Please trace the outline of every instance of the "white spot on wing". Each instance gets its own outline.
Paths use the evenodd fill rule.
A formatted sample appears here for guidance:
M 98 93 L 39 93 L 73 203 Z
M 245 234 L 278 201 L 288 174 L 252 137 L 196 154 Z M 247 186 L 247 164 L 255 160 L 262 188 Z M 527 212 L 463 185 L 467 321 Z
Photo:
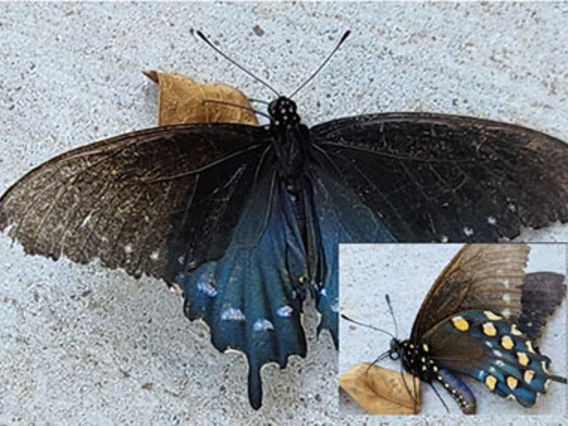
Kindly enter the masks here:
M 331 304 L 330 308 L 332 312 L 337 313 L 338 313 L 340 309 L 339 306 L 339 302 L 337 299 Z
M 253 326 L 253 330 L 256 331 L 261 331 L 274 330 L 274 326 L 271 321 L 270 321 L 266 319 L 259 319 L 254 322 Z
M 133 249 L 132 244 L 129 243 L 124 246 L 124 252 L 128 255 L 132 253 L 133 251 Z
M 470 227 L 464 227 L 463 230 L 465 236 L 470 237 L 474 235 L 474 229 Z
M 216 289 L 210 282 L 202 280 L 200 280 L 197 284 L 197 286 L 198 290 L 202 292 L 208 296 L 212 298 L 216 297 L 218 293 Z M 221 318 L 224 319 L 226 318 Z M 230 319 L 232 318 L 227 318 Z
M 279 307 L 276 312 L 278 316 L 283 317 L 290 317 L 293 311 L 293 309 L 291 306 L 287 305 L 282 305 L 284 306 Z
M 492 351 L 495 356 L 499 358 L 502 358 L 503 356 L 502 352 L 498 350 L 494 350 Z
M 240 321 L 244 321 L 246 318 L 242 311 L 240 309 L 236 308 L 229 308 L 224 310 L 221 314 L 221 319 L 223 320 Z
M 159 259 L 159 251 L 157 250 L 153 252 L 150 255 L 150 259 L 154 261 L 160 260 Z
M 497 221 L 495 217 L 491 216 L 488 216 L 487 220 L 488 224 L 492 225 L 496 225 Z
M 503 302 L 506 304 L 510 304 L 511 302 L 511 296 L 507 293 L 505 293 L 502 297 Z

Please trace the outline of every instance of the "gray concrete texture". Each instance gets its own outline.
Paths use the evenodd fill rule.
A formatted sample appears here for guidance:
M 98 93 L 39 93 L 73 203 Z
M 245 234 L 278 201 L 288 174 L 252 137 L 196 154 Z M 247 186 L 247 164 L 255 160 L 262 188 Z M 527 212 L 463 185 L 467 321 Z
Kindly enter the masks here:
M 316 123 L 343 116 L 382 111 L 432 111 L 476 116 L 525 125 L 568 141 L 567 29 L 568 6 L 564 4 L 279 3 L 5 4 L 0 4 L 0 107 L 2 117 L 0 143 L 0 188 L 2 192 L 31 168 L 62 152 L 111 136 L 156 125 L 157 88 L 139 72 L 145 68 L 184 73 L 206 81 L 221 81 L 236 85 L 252 98 L 273 99 L 273 94 L 222 59 L 189 31 L 201 29 L 237 60 L 285 93 L 291 93 L 320 63 L 347 28 L 354 32 L 348 42 L 321 74 L 296 97 L 305 122 Z M 189 323 L 182 315 L 180 303 L 159 281 L 147 278 L 136 280 L 121 271 L 108 271 L 95 264 L 82 265 L 27 256 L 3 234 L 0 239 L 0 424 L 283 424 L 344 423 L 337 413 L 336 354 L 328 334 L 317 339 L 314 330 L 317 319 L 310 305 L 307 311 L 309 355 L 305 360 L 293 359 L 285 372 L 269 366 L 263 373 L 265 386 L 264 406 L 258 413 L 249 408 L 246 396 L 246 365 L 240 355 L 219 353 L 211 347 L 205 327 Z M 523 238 L 568 241 L 568 226 L 559 226 L 522 234 Z M 364 417 L 352 417 L 351 424 L 377 421 Z
M 414 320 L 425 297 L 438 276 L 463 245 L 401 244 L 366 245 L 342 244 L 340 250 L 340 282 L 341 312 L 352 318 L 395 334 L 395 327 L 385 301 L 386 293 L 390 297 L 398 327 L 398 338 L 402 340 L 409 338 Z M 528 416 L 519 421 L 534 420 L 544 422 L 566 422 L 566 385 L 551 382 L 547 395 L 539 396 L 534 408 L 525 408 L 515 402 L 505 400 L 489 392 L 485 385 L 466 377 L 465 382 L 476 395 L 479 419 L 488 420 L 490 415 L 497 416 L 503 421 L 514 416 Z M 339 370 L 341 374 L 357 363 L 372 362 L 382 353 L 389 349 L 391 336 L 342 320 L 340 324 L 340 341 Z M 566 377 L 567 372 L 566 331 L 567 310 L 565 300 L 554 315 L 550 317 L 542 337 L 538 342 L 542 353 L 551 359 L 551 370 L 554 374 Z M 566 275 L 566 244 L 541 243 L 531 245 L 526 272 L 550 271 Z M 423 385 L 423 408 L 421 414 L 432 417 L 431 421 L 441 421 L 449 417 L 443 405 L 429 386 Z M 458 406 L 442 387 L 438 386 L 439 393 L 450 409 L 449 421 L 459 421 L 461 414 Z M 365 412 L 342 391 L 340 403 L 341 413 L 352 415 Z M 400 362 L 387 359 L 378 364 L 382 367 L 400 371 Z

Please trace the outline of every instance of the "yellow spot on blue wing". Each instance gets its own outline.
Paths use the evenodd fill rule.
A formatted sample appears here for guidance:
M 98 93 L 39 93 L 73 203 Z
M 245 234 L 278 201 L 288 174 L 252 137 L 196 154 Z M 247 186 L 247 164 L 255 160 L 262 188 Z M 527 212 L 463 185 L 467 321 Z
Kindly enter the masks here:
M 533 379 L 535 375 L 535 372 L 532 370 L 526 370 L 524 373 L 524 379 L 527 384 L 530 384 Z
M 511 338 L 510 336 L 504 335 L 501 339 L 501 346 L 506 349 L 509 350 L 511 350 L 514 346 L 514 342 Z
M 490 390 L 493 391 L 495 388 L 497 383 L 497 379 L 493 376 L 489 375 L 485 378 L 485 383 Z
M 517 355 L 517 359 L 520 365 L 525 366 L 526 366 L 529 364 L 530 360 L 528 356 L 525 353 L 521 352 L 517 352 L 516 355 Z
M 467 320 L 460 316 L 455 316 L 451 320 L 455 328 L 460 331 L 464 332 L 469 330 L 469 324 Z
M 483 331 L 483 333 L 487 336 L 492 337 L 496 336 L 497 332 L 497 330 L 493 324 L 492 322 L 487 322 L 482 325 Z
M 516 388 L 518 384 L 518 380 L 514 377 L 512 376 L 508 376 L 506 379 L 507 384 L 509 388 L 513 390 L 514 389 Z

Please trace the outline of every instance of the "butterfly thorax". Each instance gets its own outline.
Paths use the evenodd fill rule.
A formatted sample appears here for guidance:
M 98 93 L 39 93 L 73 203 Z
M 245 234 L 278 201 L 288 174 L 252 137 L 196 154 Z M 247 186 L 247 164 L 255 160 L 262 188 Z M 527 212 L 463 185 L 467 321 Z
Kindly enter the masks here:
M 309 143 L 309 131 L 307 127 L 301 123 L 300 117 L 297 113 L 297 108 L 295 103 L 290 99 L 283 97 L 279 97 L 269 105 L 268 111 L 271 119 L 270 130 L 274 137 L 274 148 L 278 162 L 278 167 L 280 176 L 284 181 L 289 191 L 295 192 L 301 189 L 306 164 L 307 150 Z
M 394 360 L 401 359 L 404 369 L 408 372 L 418 377 L 423 381 L 430 383 L 438 376 L 439 369 L 432 359 L 429 346 L 425 343 L 417 343 L 406 340 L 402 341 L 395 339 L 391 339 L 389 357 Z

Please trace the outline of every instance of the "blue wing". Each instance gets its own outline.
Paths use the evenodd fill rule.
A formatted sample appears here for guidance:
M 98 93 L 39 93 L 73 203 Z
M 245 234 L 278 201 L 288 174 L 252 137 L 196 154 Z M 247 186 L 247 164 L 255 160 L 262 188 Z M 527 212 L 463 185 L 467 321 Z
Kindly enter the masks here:
M 176 280 L 185 295 L 184 312 L 190 320 L 201 318 L 210 326 L 213 345 L 221 351 L 235 349 L 244 352 L 249 363 L 248 393 L 251 404 L 256 409 L 261 406 L 262 392 L 260 372 L 262 366 L 269 362 L 276 362 L 282 368 L 286 366 L 288 357 L 293 354 L 305 356 L 306 344 L 304 332 L 300 323 L 300 315 L 304 298 L 303 279 L 307 274 L 304 250 L 293 207 L 293 201 L 283 187 L 275 171 L 260 180 L 248 201 L 228 247 L 222 258 L 208 262 L 191 271 L 179 274 Z M 263 227 L 260 233 L 250 231 L 258 228 L 260 223 Z
M 490 391 L 502 397 L 516 399 L 522 406 L 529 407 L 534 406 L 538 394 L 546 393 L 547 384 L 551 381 L 566 383 L 566 379 L 552 374 L 548 370 L 551 359 L 535 351 L 533 341 L 513 324 L 491 311 L 471 310 L 458 313 L 437 326 L 425 335 L 423 341 L 429 345 L 433 360 L 438 368 L 469 375 L 485 384 Z M 467 388 L 464 384 L 458 381 L 459 388 Z
M 338 280 L 338 243 L 391 242 L 396 241 L 377 215 L 370 210 L 355 193 L 352 189 L 343 184 L 329 172 L 322 168 L 313 173 L 312 183 L 313 195 L 309 198 L 312 202 L 311 210 L 312 214 L 307 215 L 308 222 L 319 236 L 318 241 L 320 268 L 311 284 L 316 300 L 316 307 L 322 316 L 318 331 L 322 329 L 329 329 L 333 338 L 335 345 L 338 346 L 338 319 L 339 303 Z

